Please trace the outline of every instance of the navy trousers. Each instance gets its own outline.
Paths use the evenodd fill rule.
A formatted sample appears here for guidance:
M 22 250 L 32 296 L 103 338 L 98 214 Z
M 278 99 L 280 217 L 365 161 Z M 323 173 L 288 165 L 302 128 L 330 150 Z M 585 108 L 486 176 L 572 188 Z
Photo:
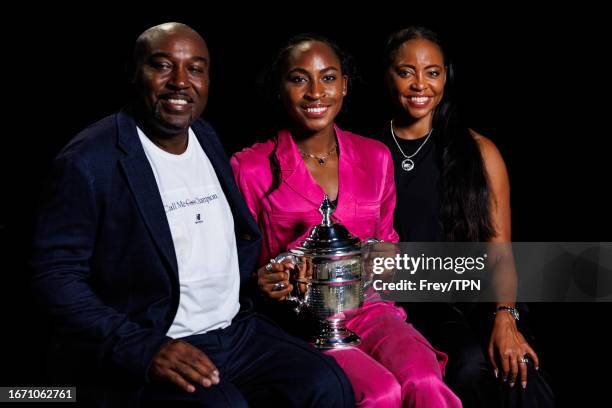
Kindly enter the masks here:
M 182 339 L 202 350 L 220 371 L 220 383 L 207 388 L 195 384 L 196 391 L 190 394 L 170 383 L 154 382 L 146 386 L 142 398 L 142 406 L 147 407 L 248 407 L 354 407 L 353 388 L 341 369 L 333 359 L 321 353 L 306 343 L 287 334 L 266 318 L 251 312 L 241 312 L 229 327 L 194 336 L 189 336 Z

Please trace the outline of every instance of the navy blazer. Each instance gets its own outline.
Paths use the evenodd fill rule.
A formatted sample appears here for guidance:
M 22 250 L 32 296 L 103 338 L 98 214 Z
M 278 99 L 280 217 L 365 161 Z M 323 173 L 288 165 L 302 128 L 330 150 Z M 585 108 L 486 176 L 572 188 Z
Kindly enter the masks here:
M 83 370 L 114 379 L 124 384 L 144 385 L 152 359 L 164 341 L 176 313 L 179 301 L 179 288 L 177 262 L 170 230 L 154 175 L 138 136 L 134 119 L 125 110 L 104 119 L 81 132 L 65 147 L 55 160 L 51 180 L 44 194 L 35 237 L 33 263 L 33 291 L 48 314 L 59 340 L 55 350 L 66 354 L 62 364 L 72 365 L 71 370 Z M 260 241 L 259 231 L 235 184 L 232 171 L 221 144 L 211 126 L 203 120 L 198 120 L 191 127 L 213 166 L 233 213 L 238 251 L 242 288 L 255 270 Z

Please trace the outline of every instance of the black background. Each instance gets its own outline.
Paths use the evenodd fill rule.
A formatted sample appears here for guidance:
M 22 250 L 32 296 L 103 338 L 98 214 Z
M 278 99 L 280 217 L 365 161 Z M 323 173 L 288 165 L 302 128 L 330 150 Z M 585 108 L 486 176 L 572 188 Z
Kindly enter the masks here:
M 124 67 L 137 34 L 152 25 L 167 21 L 187 22 L 204 36 L 210 48 L 212 63 L 210 100 L 204 115 L 217 129 L 229 153 L 269 136 L 270 114 L 257 91 L 254 79 L 278 46 L 292 34 L 306 31 L 329 35 L 355 56 L 364 82 L 351 88 L 351 107 L 338 121 L 344 128 L 366 135 L 383 126 L 389 118 L 380 62 L 385 39 L 392 31 L 413 24 L 423 24 L 440 32 L 449 45 L 458 69 L 459 88 L 470 126 L 495 141 L 506 161 L 511 179 L 514 241 L 612 241 L 609 189 L 610 181 L 607 116 L 609 108 L 609 65 L 606 61 L 605 23 L 597 20 L 605 14 L 596 8 L 540 10 L 514 5 L 474 10 L 465 8 L 397 6 L 393 7 L 375 3 L 332 8 L 325 4 L 302 2 L 273 6 L 236 6 L 230 11 L 207 11 L 207 3 L 189 11 L 178 4 L 164 6 L 183 10 L 175 13 L 149 11 L 120 15 L 93 5 L 77 9 L 37 10 L 36 17 L 29 12 L 6 14 L 22 28 L 6 29 L 4 128 L 2 170 L 3 189 L 0 224 L 2 250 L 2 326 L 1 385 L 34 385 L 39 379 L 45 326 L 27 291 L 27 257 L 38 196 L 51 159 L 67 141 L 85 126 L 119 109 L 127 101 L 128 83 Z M 572 406 L 572 400 L 586 406 L 607 406 L 606 387 L 609 382 L 610 304 L 548 304 L 531 304 L 542 367 L 548 370 L 561 406 Z

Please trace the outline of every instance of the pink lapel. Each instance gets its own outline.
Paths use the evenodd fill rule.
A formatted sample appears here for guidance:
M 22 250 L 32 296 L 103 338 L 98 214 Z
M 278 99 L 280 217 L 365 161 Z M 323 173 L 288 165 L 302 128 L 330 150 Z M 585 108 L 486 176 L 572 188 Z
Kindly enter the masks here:
M 354 217 L 355 213 L 355 198 L 354 194 L 355 186 L 359 179 L 359 174 L 358 160 L 355 154 L 356 147 L 348 134 L 334 124 L 334 126 L 337 137 L 340 155 L 339 156 L 338 206 L 334 214 L 335 218 L 340 222 L 344 222 L 345 219 Z
M 318 206 L 322 202 L 324 195 L 322 188 L 316 183 L 309 172 L 289 131 L 287 130 L 281 130 L 278 135 L 278 145 L 276 153 L 280 163 L 282 179 L 292 190 L 301 197 Z
M 318 208 L 324 197 L 324 192 L 310 174 L 289 131 L 284 129 L 278 133 L 278 142 L 277 155 L 280 164 L 283 181 L 297 194 L 310 202 Z M 351 137 L 338 127 L 334 125 L 339 147 L 339 184 L 338 188 L 339 194 L 338 206 L 334 214 L 337 220 L 342 221 L 345 217 L 352 218 L 355 214 L 355 199 L 354 192 L 360 179 L 368 176 L 359 166 L 359 160 L 356 152 L 359 148 L 353 141 Z

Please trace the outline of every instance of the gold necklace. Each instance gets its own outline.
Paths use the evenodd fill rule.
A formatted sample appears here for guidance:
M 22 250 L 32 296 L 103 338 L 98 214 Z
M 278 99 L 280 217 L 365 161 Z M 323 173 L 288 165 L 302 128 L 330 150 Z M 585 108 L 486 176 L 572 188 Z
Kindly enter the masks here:
M 319 156 L 310 153 L 304 152 L 298 145 L 298 149 L 299 151 L 301 156 L 306 159 L 307 158 L 311 158 L 317 160 L 318 164 L 320 165 L 324 165 L 326 161 L 330 156 L 332 153 L 336 151 L 337 146 L 335 141 L 333 146 L 325 155 Z

